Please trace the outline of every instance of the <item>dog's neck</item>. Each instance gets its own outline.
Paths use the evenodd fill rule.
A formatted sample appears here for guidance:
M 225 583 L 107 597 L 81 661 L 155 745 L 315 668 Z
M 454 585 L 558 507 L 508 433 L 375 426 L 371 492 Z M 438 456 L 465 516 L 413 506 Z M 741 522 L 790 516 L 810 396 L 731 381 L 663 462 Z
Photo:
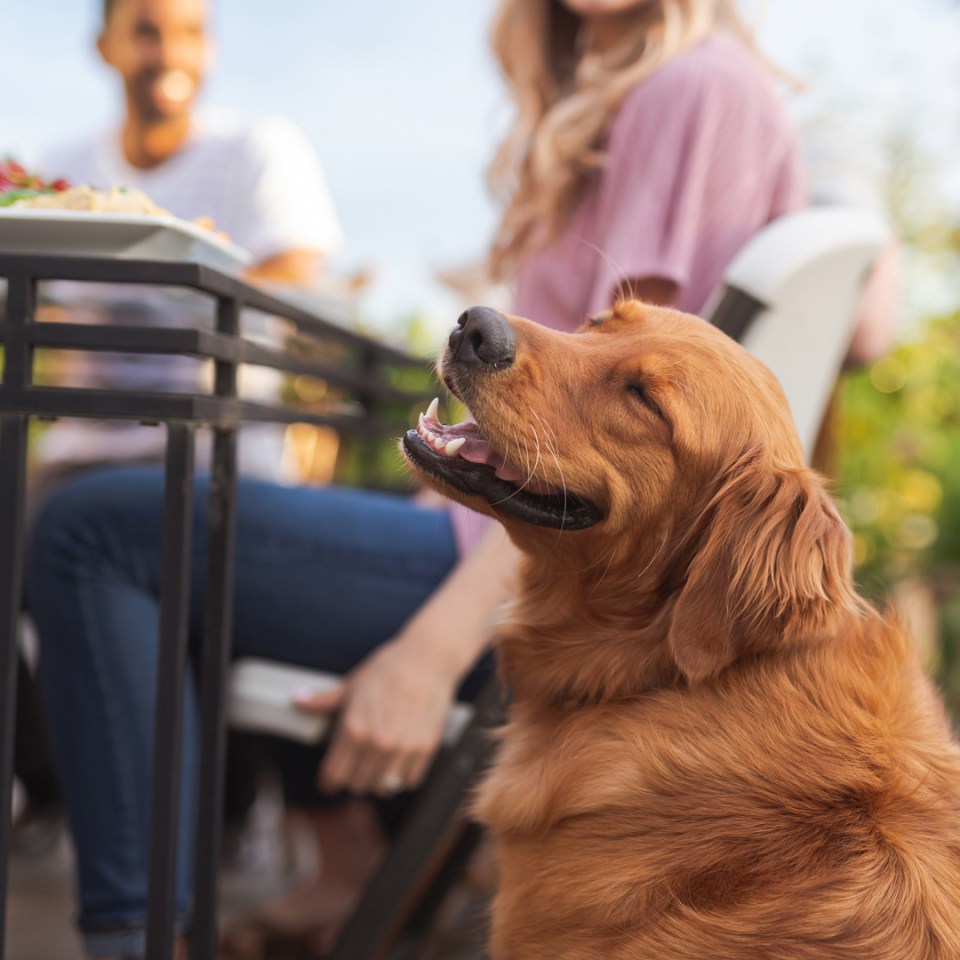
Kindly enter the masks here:
M 549 558 L 527 556 L 522 568 L 519 596 L 497 633 L 503 674 L 518 698 L 533 698 L 556 707 L 620 701 L 682 681 L 667 646 L 671 601 L 663 596 L 654 577 L 645 575 L 642 564 L 632 571 L 629 582 L 620 582 L 600 567 L 590 570 L 577 569 L 559 553 Z

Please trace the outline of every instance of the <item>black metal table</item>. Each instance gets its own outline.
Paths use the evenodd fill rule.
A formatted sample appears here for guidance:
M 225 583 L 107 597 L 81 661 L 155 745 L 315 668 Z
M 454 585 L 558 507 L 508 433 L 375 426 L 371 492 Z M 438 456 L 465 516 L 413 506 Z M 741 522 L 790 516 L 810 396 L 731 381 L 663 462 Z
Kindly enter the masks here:
M 197 848 L 191 954 L 194 959 L 215 957 L 224 755 L 225 687 L 231 632 L 236 475 L 236 428 L 243 422 L 305 422 L 332 427 L 351 437 L 370 438 L 397 433 L 424 398 L 424 388 L 431 382 L 427 363 L 327 320 L 226 273 L 196 263 L 0 253 L 0 275 L 8 284 L 5 320 L 0 325 L 4 362 L 0 401 L 0 797 L 9 798 L 11 789 L 18 620 L 21 606 L 28 424 L 31 417 L 76 417 L 132 420 L 166 426 L 163 569 L 152 795 L 147 952 L 148 960 L 168 960 L 173 950 L 181 727 L 186 667 L 195 435 L 199 427 L 213 430 L 208 536 L 210 540 L 200 672 L 201 710 L 201 759 L 197 835 L 205 839 Z M 155 285 L 193 289 L 211 298 L 212 329 L 146 327 L 39 322 L 35 318 L 38 282 L 50 280 Z M 41 348 L 190 356 L 214 362 L 213 388 L 207 393 L 181 394 L 41 386 L 34 383 L 34 353 Z M 324 381 L 333 396 L 320 408 L 296 410 L 281 405 L 246 401 L 237 394 L 237 366 L 249 363 Z M 245 337 L 240 326 L 244 308 L 286 320 L 297 334 L 287 347 L 269 347 Z M 4 944 L 9 816 L 0 815 L 0 953 Z

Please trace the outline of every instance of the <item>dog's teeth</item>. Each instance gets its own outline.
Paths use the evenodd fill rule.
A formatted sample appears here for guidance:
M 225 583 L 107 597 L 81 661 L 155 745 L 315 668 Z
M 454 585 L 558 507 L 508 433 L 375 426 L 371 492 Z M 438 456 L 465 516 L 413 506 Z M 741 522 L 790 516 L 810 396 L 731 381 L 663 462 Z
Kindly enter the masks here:
M 422 412 L 419 416 L 417 428 L 417 433 L 420 437 L 425 439 L 430 435 L 430 431 L 426 425 L 423 413 Z
M 434 398 L 428 407 L 425 416 L 429 419 L 438 420 L 439 404 L 438 398 Z
M 431 435 L 430 441 L 432 445 L 437 452 L 443 453 L 446 446 L 446 442 L 442 438 L 435 436 Z
M 443 452 L 445 456 L 452 457 L 456 456 L 461 448 L 466 442 L 466 437 L 459 437 L 447 442 Z

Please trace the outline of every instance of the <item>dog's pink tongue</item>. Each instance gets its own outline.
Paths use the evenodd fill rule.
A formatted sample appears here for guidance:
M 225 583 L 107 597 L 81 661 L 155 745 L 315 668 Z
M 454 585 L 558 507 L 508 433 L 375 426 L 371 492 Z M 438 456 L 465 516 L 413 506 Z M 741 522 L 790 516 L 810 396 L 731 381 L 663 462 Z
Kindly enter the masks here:
M 488 465 L 494 468 L 495 475 L 501 479 L 511 482 L 522 482 L 522 478 L 518 471 L 511 465 L 505 462 L 503 457 L 493 448 L 489 442 L 481 438 L 469 438 L 459 451 L 459 456 L 470 462 Z
M 492 466 L 497 477 L 512 483 L 523 484 L 528 478 L 511 464 L 507 463 L 502 456 L 481 434 L 478 425 L 473 421 L 468 419 L 456 424 L 445 425 L 433 420 L 429 424 L 432 430 L 448 442 L 463 437 L 465 441 L 457 453 L 461 458 L 474 463 Z

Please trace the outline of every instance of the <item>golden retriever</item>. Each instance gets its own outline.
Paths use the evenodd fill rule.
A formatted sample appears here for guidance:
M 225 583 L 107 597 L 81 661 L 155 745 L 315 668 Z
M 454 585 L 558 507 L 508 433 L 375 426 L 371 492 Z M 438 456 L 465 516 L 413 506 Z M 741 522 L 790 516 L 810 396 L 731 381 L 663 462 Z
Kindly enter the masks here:
M 442 379 L 476 419 L 448 427 L 429 415 L 402 442 L 416 474 L 455 499 L 498 518 L 525 555 L 518 596 L 498 639 L 502 668 L 514 697 L 498 758 L 481 789 L 477 809 L 496 840 L 499 874 L 490 950 L 493 960 L 828 960 L 960 959 L 960 758 L 940 704 L 901 625 L 857 597 L 851 582 L 848 533 L 817 475 L 807 468 L 780 386 L 767 369 L 729 338 L 695 317 L 628 301 L 567 335 L 481 307 L 464 313 L 439 364 Z

